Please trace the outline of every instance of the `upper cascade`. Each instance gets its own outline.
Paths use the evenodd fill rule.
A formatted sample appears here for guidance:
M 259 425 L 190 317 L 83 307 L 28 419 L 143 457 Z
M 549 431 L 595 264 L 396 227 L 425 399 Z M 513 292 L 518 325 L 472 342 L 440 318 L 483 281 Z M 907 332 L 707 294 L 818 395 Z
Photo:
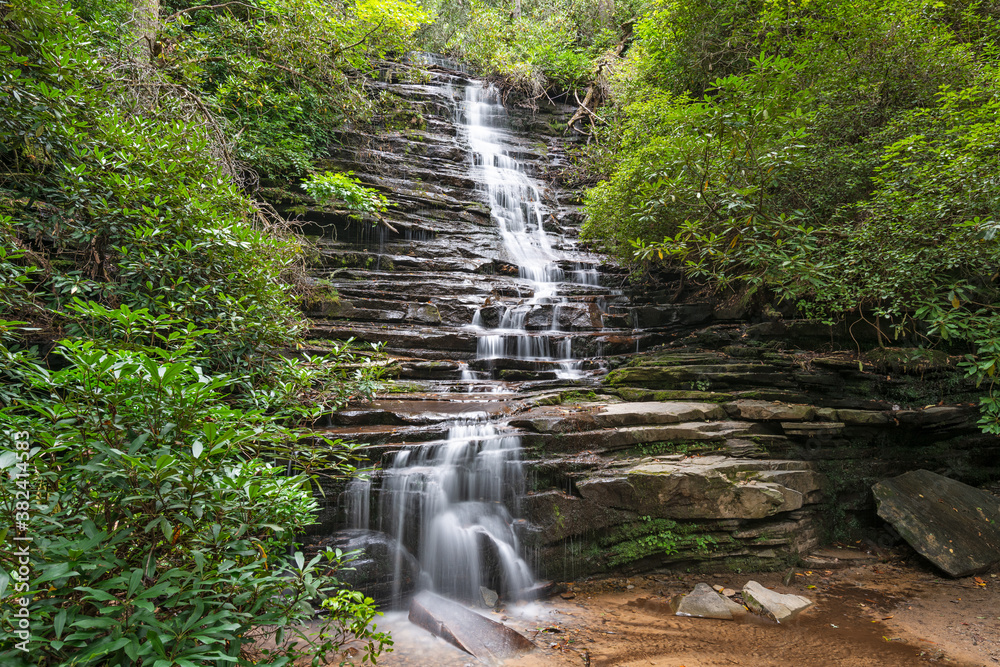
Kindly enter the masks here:
M 567 275 L 559 264 L 566 258 L 557 252 L 544 226 L 544 210 L 540 185 L 526 174 L 522 164 L 510 155 L 503 146 L 504 130 L 508 125 L 506 111 L 499 102 L 495 91 L 480 84 L 466 85 L 461 117 L 471 150 L 474 166 L 472 173 L 484 192 L 499 233 L 503 254 L 508 261 L 517 266 L 519 276 L 526 285 L 527 298 L 504 304 L 504 311 L 493 331 L 478 335 L 477 358 L 491 360 L 510 356 L 519 360 L 557 362 L 557 378 L 566 379 L 580 376 L 581 362 L 574 362 L 571 338 L 563 333 L 558 316 L 558 308 L 570 302 L 568 298 L 560 295 L 559 284 L 580 277 L 582 284 L 598 284 L 595 268 L 577 270 Z M 552 306 L 550 331 L 528 333 L 526 323 L 529 313 L 543 306 Z M 486 329 L 480 309 L 471 323 L 479 329 Z M 603 325 L 603 301 L 597 307 Z
M 380 188 L 392 203 L 379 226 L 341 214 L 310 211 L 306 217 L 319 233 L 320 266 L 314 270 L 316 278 L 328 281 L 338 294 L 337 302 L 314 302 L 306 311 L 314 320 L 313 337 L 384 342 L 389 353 L 401 359 L 401 378 L 437 382 L 436 391 L 492 392 L 586 377 L 603 366 L 601 357 L 644 349 L 665 339 L 685 316 L 664 294 L 645 294 L 637 307 L 623 269 L 582 248 L 576 239 L 582 217 L 573 195 L 552 184 L 552 175 L 567 163 L 566 150 L 571 141 L 558 130 L 573 113 L 572 105 L 554 105 L 531 113 L 505 110 L 496 91 L 469 76 L 453 61 L 424 55 L 419 76 L 413 68 L 390 74 L 378 85 L 404 99 L 412 114 L 412 128 L 377 136 L 346 132 L 325 168 L 354 172 L 365 184 Z

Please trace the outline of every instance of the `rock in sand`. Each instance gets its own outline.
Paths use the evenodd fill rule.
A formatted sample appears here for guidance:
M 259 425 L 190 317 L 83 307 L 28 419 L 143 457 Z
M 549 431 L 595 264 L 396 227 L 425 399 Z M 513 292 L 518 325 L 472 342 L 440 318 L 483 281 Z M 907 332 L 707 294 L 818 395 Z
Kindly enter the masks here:
M 748 607 L 756 613 L 772 618 L 780 623 L 789 621 L 814 603 L 810 600 L 802 596 L 791 594 L 781 594 L 767 588 L 755 581 L 750 581 L 743 587 L 743 598 Z
M 740 618 L 747 612 L 742 606 L 718 593 L 705 583 L 698 583 L 690 594 L 678 595 L 671 599 L 671 607 L 675 615 L 726 620 L 732 620 Z
M 532 642 L 514 630 L 478 614 L 462 605 L 432 593 L 425 591 L 418 594 L 411 602 L 408 619 L 413 623 L 490 665 L 499 665 L 502 661 L 533 650 L 535 646 Z
M 913 548 L 951 576 L 960 577 L 981 573 L 1000 562 L 1000 498 L 987 492 L 926 470 L 916 470 L 876 484 L 872 489 L 878 504 L 878 514 L 892 525 Z

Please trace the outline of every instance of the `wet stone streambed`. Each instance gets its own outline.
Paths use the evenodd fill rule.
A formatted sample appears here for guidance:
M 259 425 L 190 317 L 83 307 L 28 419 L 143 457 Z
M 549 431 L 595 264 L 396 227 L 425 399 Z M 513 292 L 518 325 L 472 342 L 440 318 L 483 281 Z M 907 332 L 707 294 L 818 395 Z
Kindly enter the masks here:
M 876 481 L 909 469 L 950 466 L 959 477 L 964 460 L 1000 461 L 997 441 L 977 433 L 975 409 L 966 404 L 914 405 L 902 399 L 912 385 L 857 362 L 850 350 L 867 332 L 794 321 L 747 322 L 740 307 L 713 296 L 685 294 L 683 283 L 635 287 L 622 268 L 580 246 L 577 197 L 554 184 L 571 142 L 560 131 L 575 108 L 556 104 L 529 113 L 503 109 L 497 94 L 451 62 L 428 56 L 420 59 L 426 78 L 404 81 L 391 70 L 378 85 L 405 100 L 420 124 L 379 138 L 345 132 L 325 168 L 352 172 L 394 203 L 377 228 L 337 211 L 314 209 L 305 215 L 320 248 L 311 272 L 338 296 L 309 301 L 313 339 L 383 342 L 396 382 L 378 399 L 336 412 L 318 430 L 328 437 L 364 443 L 362 468 L 355 480 L 326 487 L 319 522 L 306 542 L 311 551 L 329 546 L 363 552 L 344 579 L 379 601 L 397 649 L 378 661 L 388 665 L 460 665 L 480 663 L 448 643 L 412 623 L 414 595 L 437 620 L 452 613 L 450 599 L 526 636 L 534 651 L 479 660 L 515 665 L 911 665 L 942 656 L 879 624 L 907 595 L 879 591 L 845 573 L 890 566 L 865 556 L 849 568 L 816 550 L 846 524 L 871 536 L 877 553 L 892 554 L 901 540 L 880 526 L 868 488 Z M 813 597 L 817 604 L 786 625 L 751 616 L 742 623 L 671 616 L 655 600 L 688 591 L 697 581 L 742 586 L 749 577 L 777 590 Z

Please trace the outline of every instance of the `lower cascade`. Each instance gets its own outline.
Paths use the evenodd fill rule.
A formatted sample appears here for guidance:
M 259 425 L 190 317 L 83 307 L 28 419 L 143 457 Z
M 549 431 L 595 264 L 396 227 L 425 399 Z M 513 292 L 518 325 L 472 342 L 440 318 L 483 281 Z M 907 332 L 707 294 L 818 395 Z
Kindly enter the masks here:
M 393 453 L 385 467 L 351 483 L 346 496 L 353 529 L 375 529 L 392 537 L 397 546 L 392 562 L 393 604 L 401 604 L 402 561 L 406 553 L 419 554 L 423 587 L 460 600 L 473 601 L 480 599 L 482 587 L 498 592 L 507 599 L 516 599 L 534 582 L 529 567 L 519 554 L 518 523 L 508 508 L 516 508 L 526 485 L 520 458 L 520 437 L 502 433 L 495 426 L 482 419 L 456 421 L 449 429 L 445 441 L 408 446 Z M 376 515 L 370 518 L 367 510 L 373 494 L 377 496 Z

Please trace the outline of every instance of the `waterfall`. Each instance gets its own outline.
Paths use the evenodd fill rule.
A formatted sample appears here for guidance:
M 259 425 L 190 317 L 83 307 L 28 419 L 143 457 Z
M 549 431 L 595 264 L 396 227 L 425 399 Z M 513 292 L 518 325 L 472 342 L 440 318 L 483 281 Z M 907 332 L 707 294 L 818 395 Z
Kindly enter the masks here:
M 520 459 L 520 437 L 503 433 L 484 418 L 454 422 L 445 441 L 412 445 L 395 452 L 390 463 L 371 481 L 353 480 L 346 491 L 351 528 L 376 529 L 390 536 L 397 544 L 394 568 L 394 598 L 398 603 L 403 553 L 418 554 L 426 587 L 434 591 L 469 602 L 480 599 L 480 586 L 495 590 L 507 599 L 515 599 L 533 583 L 532 571 L 519 555 L 519 542 L 510 508 L 516 509 L 525 489 L 525 478 Z M 372 482 L 378 485 L 377 515 L 372 521 L 366 511 L 354 509 L 368 506 Z
M 447 437 L 421 442 L 404 442 L 363 477 L 349 482 L 345 492 L 345 515 L 350 528 L 379 533 L 390 562 L 383 564 L 390 585 L 392 606 L 405 601 L 401 582 L 417 569 L 420 586 L 465 602 L 481 602 L 483 588 L 491 589 L 507 600 L 518 600 L 535 582 L 521 551 L 519 502 L 526 488 L 519 437 L 482 411 L 447 421 Z M 506 113 L 493 91 L 471 82 L 461 92 L 455 87 L 458 134 L 470 146 L 470 176 L 488 206 L 498 236 L 499 263 L 518 269 L 497 277 L 498 285 L 464 328 L 475 332 L 476 360 L 455 364 L 468 397 L 433 400 L 489 401 L 488 389 L 511 391 L 493 378 L 494 365 L 508 364 L 513 370 L 538 369 L 556 379 L 581 378 L 583 359 L 574 358 L 573 326 L 587 328 L 596 310 L 604 312 L 604 300 L 572 292 L 573 286 L 599 287 L 599 275 L 592 265 L 566 257 L 560 249 L 561 240 L 545 231 L 548 212 L 542 197 L 542 187 L 515 157 Z
M 497 225 L 504 259 L 518 267 L 519 278 L 528 284 L 532 296 L 522 302 L 507 307 L 495 329 L 483 332 L 478 336 L 476 356 L 480 359 L 499 359 L 508 357 L 520 360 L 557 363 L 556 375 L 561 379 L 580 377 L 581 362 L 573 360 L 572 338 L 559 327 L 559 307 L 567 301 L 559 295 L 559 284 L 569 280 L 583 284 L 595 284 L 596 272 L 576 265 L 568 277 L 558 263 L 562 258 L 554 251 L 552 241 L 544 228 L 544 208 L 539 186 L 525 172 L 524 167 L 503 148 L 503 129 L 507 124 L 506 112 L 493 91 L 477 83 L 466 87 L 459 118 L 467 135 L 473 159 L 473 174 L 485 193 L 493 218 Z M 529 333 L 525 325 L 526 318 L 533 309 L 545 306 L 551 308 L 551 323 L 546 331 Z M 482 320 L 477 312 L 472 325 L 482 327 Z

